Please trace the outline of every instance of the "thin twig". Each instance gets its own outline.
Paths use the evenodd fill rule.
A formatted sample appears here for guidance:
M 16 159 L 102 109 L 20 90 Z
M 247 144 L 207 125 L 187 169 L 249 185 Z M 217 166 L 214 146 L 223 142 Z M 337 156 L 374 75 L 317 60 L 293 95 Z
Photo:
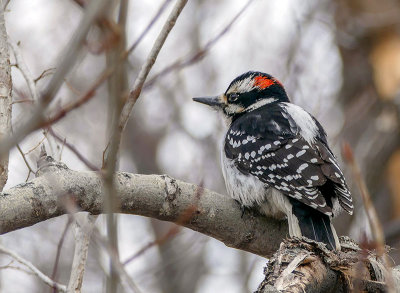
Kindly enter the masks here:
M 28 86 L 29 91 L 33 101 L 37 101 L 38 99 L 36 85 L 35 81 L 31 73 L 26 64 L 18 46 L 18 45 L 9 39 L 9 44 L 13 52 L 16 62 L 16 67 L 19 69 L 23 76 Z
M 198 208 L 198 202 L 200 199 L 201 195 L 204 191 L 201 183 L 196 190 L 196 201 L 183 212 L 175 223 L 176 225 L 171 227 L 164 236 L 150 242 L 130 257 L 127 258 L 123 263 L 123 265 L 126 265 L 144 253 L 149 249 L 154 246 L 163 244 L 178 234 L 181 230 L 183 225 L 191 220 L 193 216 Z
M 93 164 L 86 158 L 71 144 L 67 142 L 65 138 L 63 138 L 56 133 L 55 132 L 52 128 L 53 127 L 48 127 L 48 133 L 52 135 L 55 139 L 62 143 L 78 157 L 90 170 L 95 171 L 99 171 L 100 169 Z
M 97 227 L 94 225 L 86 225 L 75 215 L 80 211 L 76 205 L 75 201 L 70 198 L 65 198 L 64 206 L 66 210 L 74 219 L 76 223 L 81 229 L 83 233 L 91 234 L 94 241 L 98 249 L 102 248 L 107 252 L 110 257 L 113 266 L 128 285 L 130 289 L 124 291 L 130 291 L 140 293 L 139 289 L 133 281 L 116 255 L 109 242 L 108 238 L 104 237 Z M 122 282 L 120 282 L 122 286 L 126 285 Z
M 35 127 L 30 130 L 33 131 L 40 128 L 45 127 L 59 121 L 63 118 L 70 112 L 83 105 L 89 101 L 94 95 L 96 91 L 114 72 L 119 65 L 126 60 L 130 53 L 134 50 L 137 45 L 137 42 L 146 34 L 146 29 L 142 34 L 140 38 L 133 43 L 128 50 L 123 53 L 118 61 L 111 67 L 106 68 L 98 77 L 88 90 L 83 94 L 76 100 L 65 106 L 58 112 L 51 117 L 47 119 L 40 119 L 39 123 Z M 37 78 L 33 80 L 35 82 L 47 75 L 50 74 L 53 69 L 47 69 Z M 153 23 L 165 8 L 163 4 L 159 11 L 148 26 L 149 29 Z M 12 146 L 7 145 L 4 149 L 11 147 Z
M 51 287 L 55 287 L 58 291 L 62 292 L 66 292 L 66 286 L 53 281 L 49 277 L 44 274 L 38 269 L 30 262 L 29 261 L 24 259 L 14 252 L 6 248 L 2 245 L 0 243 L 0 252 L 10 256 L 11 257 L 20 263 L 24 265 L 32 271 L 32 273 L 33 273 L 46 284 Z
M 13 104 L 24 103 L 28 103 L 33 104 L 34 102 L 34 100 L 30 99 L 22 99 L 20 100 L 16 100 L 11 103 L 13 106 Z
M 33 147 L 26 152 L 25 155 L 28 155 L 29 154 L 40 146 L 46 138 L 45 134 L 42 139 Z
M 65 106 L 58 112 L 54 115 L 46 120 L 43 120 L 39 126 L 38 124 L 38 128 L 47 126 L 53 124 L 58 121 L 64 117 L 70 112 L 75 109 L 81 106 L 90 100 L 94 95 L 96 91 L 111 75 L 114 71 L 116 67 L 111 67 L 113 68 L 108 68 L 103 71 L 87 91 L 80 97 L 76 100 Z
M 54 68 L 47 68 L 49 69 L 45 69 L 38 77 L 34 79 L 35 84 L 36 83 L 40 80 L 49 75 L 54 74 L 54 73 L 56 69 Z
M 123 62 L 124 62 L 129 55 L 133 51 L 148 32 L 153 25 L 160 16 L 167 6 L 167 4 L 172 0 L 166 0 L 162 5 L 145 29 L 141 34 L 137 40 L 130 46 L 130 48 L 121 55 L 119 60 L 113 64 L 113 66 L 105 69 L 98 77 L 91 87 L 75 101 L 65 106 L 57 113 L 53 116 L 42 123 L 41 127 L 52 124 L 58 121 L 64 117 L 70 112 L 86 103 L 94 96 L 95 92 L 115 71 L 118 66 Z M 35 83 L 38 79 L 42 78 L 46 71 L 44 71 L 35 81 Z
M 73 94 L 77 96 L 81 96 L 82 94 L 81 92 L 74 87 L 72 85 L 66 78 L 65 81 L 64 81 L 67 87 Z
M 376 245 L 377 255 L 382 258 L 382 261 L 385 266 L 385 278 L 387 286 L 387 292 L 391 293 L 395 293 L 394 284 L 393 278 L 391 272 L 391 266 L 386 253 L 385 246 L 384 232 L 375 208 L 372 202 L 371 197 L 366 184 L 362 175 L 359 167 L 354 157 L 353 152 L 349 144 L 345 143 L 342 148 L 344 157 L 348 163 L 351 167 L 354 179 L 358 186 L 363 202 L 368 221 L 371 229 L 372 236 Z
M 154 85 L 154 84 L 159 78 L 172 72 L 172 71 L 179 70 L 192 65 L 202 60 L 215 44 L 230 30 L 233 25 L 240 17 L 246 10 L 254 0 L 249 0 L 243 7 L 219 33 L 211 39 L 200 49 L 198 51 L 191 54 L 183 60 L 179 59 L 173 62 L 157 73 L 144 84 L 144 89 L 146 89 Z
M 78 26 L 78 28 L 67 46 L 59 64 L 55 72 L 44 91 L 39 100 L 37 106 L 33 109 L 31 117 L 17 130 L 13 134 L 8 136 L 1 140 L 0 150 L 0 154 L 3 154 L 7 152 L 30 133 L 35 130 L 38 129 L 45 119 L 45 110 L 55 96 L 62 84 L 66 75 L 78 59 L 76 57 L 79 52 L 85 38 L 93 22 L 102 14 L 109 4 L 110 2 L 106 0 L 98 0 L 96 1 L 90 1 L 87 8 Z
M 147 34 L 155 23 L 159 18 L 164 11 L 168 6 L 171 1 L 172 0 L 165 0 L 158 10 L 149 23 L 137 39 L 131 46 L 124 54 L 130 54 L 138 45 Z
M 5 269 L 12 269 L 26 273 L 28 275 L 34 275 L 34 273 L 33 273 L 29 270 L 21 267 L 9 265 L 5 265 L 7 266 L 0 266 L 0 270 Z M 15 262 L 13 261 L 9 262 L 11 263 Z
M 55 259 L 53 270 L 51 278 L 54 281 L 56 281 L 57 271 L 62 247 L 67 233 L 72 222 L 72 218 L 69 216 L 68 215 L 68 219 L 57 246 L 56 258 Z M 53 293 L 56 293 L 57 288 L 53 288 Z
M 33 174 L 35 173 L 29 163 L 26 158 L 26 156 L 20 147 L 18 143 L 16 146 L 24 161 L 29 171 L 26 181 L 29 179 L 29 176 L 32 172 Z
M 134 83 L 133 88 L 125 105 L 123 109 L 119 124 L 120 131 L 122 132 L 126 125 L 133 107 L 139 97 L 142 90 L 144 84 L 149 73 L 156 60 L 159 53 L 165 41 L 176 22 L 176 21 L 187 2 L 187 0 L 178 0 L 164 25 L 153 46 Z
M 81 214 L 71 214 L 70 217 L 75 220 L 74 234 L 75 240 L 75 245 L 73 261 L 70 278 L 68 284 L 67 288 L 68 292 L 81 292 L 81 291 L 87 258 L 90 240 L 95 222 L 99 216 L 95 216 L 88 214 Z M 77 219 L 82 219 L 78 225 Z

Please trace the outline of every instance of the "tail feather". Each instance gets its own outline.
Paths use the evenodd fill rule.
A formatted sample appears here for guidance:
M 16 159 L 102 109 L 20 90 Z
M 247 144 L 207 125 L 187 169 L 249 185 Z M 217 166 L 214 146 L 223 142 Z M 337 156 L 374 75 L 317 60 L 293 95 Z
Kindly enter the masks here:
M 292 236 L 303 236 L 316 241 L 319 242 L 325 243 L 330 250 L 340 250 L 340 246 L 336 232 L 332 224 L 329 216 L 322 213 L 296 200 L 290 200 L 292 207 L 292 213 L 288 215 L 289 229 L 289 234 Z

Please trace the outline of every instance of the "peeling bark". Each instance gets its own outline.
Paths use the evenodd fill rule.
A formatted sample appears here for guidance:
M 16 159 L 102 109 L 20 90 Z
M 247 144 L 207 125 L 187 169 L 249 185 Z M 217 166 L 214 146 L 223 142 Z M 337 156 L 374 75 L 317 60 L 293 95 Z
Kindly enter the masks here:
M 255 293 L 280 292 L 306 292 L 310 293 L 317 292 L 350 292 L 354 291 L 373 292 L 386 292 L 386 287 L 384 277 L 386 268 L 382 262 L 378 259 L 374 253 L 361 250 L 358 245 L 347 237 L 341 237 L 340 241 L 342 247 L 342 251 L 332 251 L 328 250 L 321 244 L 303 239 L 292 239 L 286 240 L 281 244 L 279 249 L 269 261 L 265 270 L 265 278 Z M 398 267 L 391 270 L 395 284 L 395 288 L 399 288 L 400 282 L 400 276 Z

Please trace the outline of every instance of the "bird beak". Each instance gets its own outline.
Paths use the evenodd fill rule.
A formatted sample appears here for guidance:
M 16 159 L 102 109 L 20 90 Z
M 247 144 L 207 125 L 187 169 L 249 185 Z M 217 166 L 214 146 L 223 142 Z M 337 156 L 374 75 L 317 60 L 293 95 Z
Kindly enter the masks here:
M 193 101 L 205 104 L 212 107 L 217 108 L 221 108 L 226 105 L 227 100 L 225 95 L 219 95 L 221 96 L 203 97 L 197 97 L 193 98 Z

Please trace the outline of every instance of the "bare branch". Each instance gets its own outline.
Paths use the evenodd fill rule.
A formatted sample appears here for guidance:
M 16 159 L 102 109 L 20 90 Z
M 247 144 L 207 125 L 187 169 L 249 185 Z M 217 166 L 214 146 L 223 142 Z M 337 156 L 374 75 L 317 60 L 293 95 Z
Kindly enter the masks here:
M 128 286 L 127 286 L 121 281 L 121 285 L 125 288 L 127 292 L 131 291 L 133 292 L 140 293 L 140 291 L 128 274 L 125 268 L 120 261 L 112 247 L 111 248 L 110 242 L 107 238 L 103 236 L 96 226 L 94 224 L 97 218 L 97 215 L 88 215 L 88 218 L 82 221 L 80 217 L 76 215 L 78 211 L 76 206 L 71 200 L 67 200 L 65 206 L 67 210 L 74 219 L 77 225 L 80 228 L 79 233 L 81 234 L 92 235 L 93 242 L 97 248 L 99 252 L 101 248 L 105 249 L 109 256 L 113 267 L 118 273 Z M 86 256 L 79 252 L 79 259 L 81 259 L 79 270 L 81 270 L 81 275 L 83 279 L 85 260 Z M 82 245 L 83 241 L 80 245 Z
M 76 56 L 78 54 L 89 29 L 92 24 L 103 12 L 109 3 L 107 0 L 100 0 L 96 1 L 90 1 L 87 7 L 76 32 L 66 47 L 65 52 L 61 59 L 61 61 L 43 93 L 38 101 L 38 105 L 34 108 L 32 116 L 18 129 L 11 135 L 1 139 L 0 154 L 4 154 L 34 130 L 38 129 L 45 119 L 45 110 L 55 96 L 62 84 L 66 75 L 77 60 Z M 7 60 L 7 58 L 1 58 L 1 60 Z
M 223 242 L 228 246 L 244 250 L 264 256 L 270 256 L 278 248 L 281 241 L 288 233 L 286 221 L 279 221 L 267 218 L 251 212 L 246 212 L 243 217 L 239 206 L 235 201 L 230 198 L 205 189 L 198 200 L 195 193 L 199 186 L 173 179 L 164 175 L 140 175 L 125 173 L 116 173 L 115 178 L 115 186 L 119 200 L 118 212 L 123 213 L 140 215 L 176 223 L 190 207 L 197 203 L 197 207 L 192 219 L 181 225 L 215 238 Z M 72 196 L 82 210 L 95 214 L 100 214 L 103 210 L 102 187 L 101 178 L 97 172 L 78 172 L 70 170 L 62 163 L 55 163 L 46 158 L 48 165 L 40 168 L 37 173 L 39 177 L 3 192 L 0 196 L 0 233 L 10 232 L 61 215 L 65 213 L 65 207 L 61 202 L 63 198 Z
M 117 199 L 115 195 L 114 180 L 114 174 L 117 167 L 118 156 L 121 137 L 121 133 L 118 128 L 118 123 L 124 103 L 125 97 L 128 90 L 128 78 L 125 64 L 118 62 L 122 54 L 125 50 L 126 42 L 126 25 L 128 6 L 128 0 L 120 0 L 119 6 L 118 25 L 119 37 L 112 51 L 108 52 L 106 56 L 107 67 L 111 68 L 114 63 L 116 68 L 113 74 L 108 81 L 109 100 L 108 115 L 108 123 L 107 136 L 110 137 L 110 143 L 106 153 L 105 160 L 103 163 L 103 172 L 102 172 L 104 191 L 104 209 L 106 213 L 107 238 L 108 238 L 112 253 L 119 262 L 118 237 L 118 218 L 116 214 Z M 110 258 L 110 272 L 106 278 L 106 292 L 111 293 L 116 292 L 120 279 L 117 271 Z
M 97 228 L 98 227 L 94 227 L 94 239 L 96 244 L 100 249 L 100 247 L 104 248 L 107 252 L 110 258 L 112 267 L 114 268 L 119 275 L 121 279 L 122 280 L 126 282 L 126 286 L 123 281 L 121 284 L 124 288 L 130 289 L 125 291 L 131 291 L 135 293 L 141 293 L 141 292 L 129 275 L 126 270 L 122 263 L 120 262 L 119 258 L 113 249 L 110 245 L 110 243 L 107 238 L 103 236 Z
M 44 134 L 42 139 L 33 147 L 26 152 L 25 155 L 28 155 L 29 154 L 39 147 L 43 142 L 46 138 L 46 134 Z
M 48 133 L 53 136 L 53 137 L 64 145 L 80 159 L 90 170 L 94 171 L 98 171 L 101 170 L 97 167 L 81 154 L 77 148 L 73 145 L 67 142 L 65 138 L 63 138 L 56 133 L 55 132 L 52 128 L 53 127 L 48 127 Z
M 14 252 L 6 248 L 0 244 L 0 252 L 10 256 L 11 257 L 28 268 L 31 269 L 29 270 L 46 284 L 51 287 L 55 287 L 58 291 L 62 292 L 66 292 L 66 286 L 60 284 L 52 280 L 38 269 L 30 262 L 24 259 Z
M 75 246 L 73 262 L 71 270 L 71 274 L 68 285 L 67 290 L 68 293 L 76 293 L 81 292 L 81 290 L 85 268 L 88 252 L 89 245 L 91 236 L 97 216 L 93 216 L 87 214 L 83 215 L 75 215 L 76 218 L 84 217 L 80 223 L 75 223 L 74 231 L 75 241 Z M 85 224 L 85 227 L 80 226 Z
M 10 60 L 8 48 L 7 35 L 5 24 L 4 13 L 5 6 L 0 7 L 0 141 L 11 134 L 11 125 L 12 103 L 12 99 L 11 94 L 12 88 L 11 73 Z M 3 152 L 0 158 L 0 190 L 2 190 L 6 183 L 8 178 L 8 164 L 9 156 L 8 151 Z
M 145 252 L 152 247 L 156 245 L 161 245 L 175 236 L 182 230 L 178 225 L 183 225 L 191 220 L 193 216 L 197 209 L 197 202 L 196 202 L 186 210 L 176 222 L 177 225 L 172 225 L 170 229 L 161 237 L 155 240 L 150 242 L 133 255 L 123 262 L 124 266 L 129 263 L 141 255 Z M 200 185 L 196 192 L 195 199 L 198 201 L 204 189 Z
M 343 147 L 343 153 L 344 157 L 351 167 L 354 179 L 358 185 L 369 223 L 374 240 L 376 244 L 377 254 L 382 260 L 386 267 L 385 274 L 387 286 L 387 292 L 394 293 L 395 291 L 392 275 L 391 276 L 390 264 L 385 248 L 385 241 L 383 229 L 378 216 L 375 208 L 371 200 L 371 197 L 366 184 L 363 178 L 359 167 L 353 155 L 352 149 L 347 142 Z
M 90 87 L 87 91 L 74 101 L 66 105 L 58 112 L 51 117 L 45 120 L 42 120 L 37 126 L 36 128 L 45 127 L 54 123 L 65 117 L 68 113 L 81 106 L 90 100 L 94 95 L 96 91 L 111 75 L 115 71 L 115 67 L 111 68 L 108 68 L 104 70 Z
M 133 88 L 125 105 L 122 112 L 121 118 L 119 124 L 121 131 L 125 128 L 126 125 L 133 107 L 141 93 L 143 86 L 150 71 L 155 62 L 160 51 L 167 37 L 174 26 L 176 21 L 187 2 L 187 0 L 178 0 L 162 29 L 155 42 L 147 58 L 140 71 L 138 76 L 135 81 Z
M 26 156 L 19 145 L 18 143 L 16 146 L 24 161 L 28 169 L 28 174 L 26 180 L 27 182 L 29 178 L 29 177 L 31 173 L 33 174 L 35 173 L 27 160 Z
M 57 247 L 56 256 L 54 264 L 53 271 L 51 277 L 52 280 L 56 281 L 57 275 L 57 271 L 61 253 L 61 250 L 65 240 L 66 235 L 72 222 L 71 216 L 70 218 L 69 216 L 66 224 L 59 241 Z M 56 288 L 54 288 L 54 291 L 56 291 Z
M 38 99 L 36 85 L 35 81 L 32 75 L 25 62 L 23 57 L 17 44 L 10 40 L 9 39 L 9 44 L 13 52 L 13 54 L 15 58 L 16 63 L 16 67 L 19 69 L 23 76 L 26 82 L 33 101 L 38 101 Z
M 47 76 L 54 74 L 55 70 L 55 68 L 47 68 L 49 69 L 45 69 L 38 77 L 34 79 L 35 84 L 36 83 L 40 80 Z
M 155 23 L 159 18 L 168 5 L 171 1 L 172 0 L 164 0 L 163 4 L 161 5 L 159 9 L 153 17 L 149 23 L 143 31 L 139 36 L 136 41 L 132 44 L 125 54 L 130 54 L 138 45 L 150 30 Z
M 233 25 L 240 17 L 250 5 L 254 0 L 249 0 L 237 14 L 233 16 L 230 22 L 216 35 L 205 44 L 204 47 L 183 59 L 179 59 L 173 62 L 169 65 L 153 76 L 149 81 L 145 83 L 144 88 L 146 89 L 152 86 L 159 78 L 164 76 L 174 71 L 180 70 L 184 68 L 192 65 L 202 60 L 216 43 L 230 30 Z

